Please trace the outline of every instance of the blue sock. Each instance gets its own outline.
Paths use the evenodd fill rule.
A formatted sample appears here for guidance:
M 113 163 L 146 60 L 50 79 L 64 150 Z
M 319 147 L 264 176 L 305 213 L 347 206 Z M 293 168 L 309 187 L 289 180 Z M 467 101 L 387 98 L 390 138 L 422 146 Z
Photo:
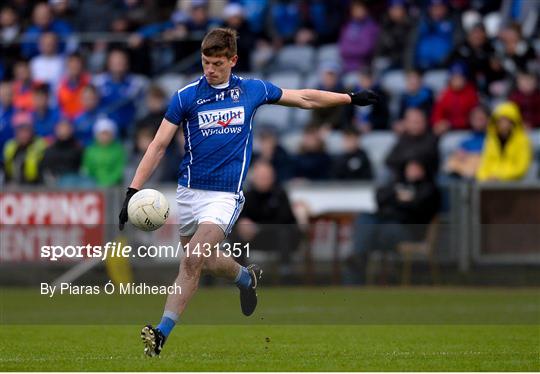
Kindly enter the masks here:
M 156 328 L 160 330 L 166 338 L 167 337 L 168 337 L 172 330 L 175 326 L 178 320 L 178 315 L 175 313 L 169 311 L 165 311 L 163 315 L 162 319 L 158 326 Z
M 242 266 L 239 271 L 237 276 L 235 280 L 235 284 L 240 288 L 248 288 L 251 286 L 252 280 L 247 268 Z

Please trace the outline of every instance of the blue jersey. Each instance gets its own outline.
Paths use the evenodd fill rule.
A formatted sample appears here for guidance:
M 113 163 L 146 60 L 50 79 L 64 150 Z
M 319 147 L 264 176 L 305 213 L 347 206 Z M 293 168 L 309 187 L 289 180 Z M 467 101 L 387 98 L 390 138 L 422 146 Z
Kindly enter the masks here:
M 231 74 L 228 86 L 218 89 L 208 84 L 204 76 L 176 92 L 171 99 L 165 118 L 172 123 L 183 126 L 185 141 L 185 155 L 179 170 L 179 184 L 189 188 L 239 193 L 246 176 L 252 153 L 252 121 L 258 107 L 264 104 L 276 103 L 281 97 L 283 90 L 268 82 L 256 79 L 245 79 Z

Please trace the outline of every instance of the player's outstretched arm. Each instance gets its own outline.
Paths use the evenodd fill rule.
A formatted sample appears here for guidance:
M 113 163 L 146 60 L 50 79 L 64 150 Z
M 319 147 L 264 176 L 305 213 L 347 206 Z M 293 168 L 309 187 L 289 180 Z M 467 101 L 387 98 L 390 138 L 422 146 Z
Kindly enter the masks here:
M 292 89 L 283 89 L 282 95 L 277 104 L 287 106 L 291 106 L 306 109 L 311 109 L 331 107 L 350 104 L 362 106 L 365 106 L 378 103 L 379 97 L 376 93 L 370 90 L 344 94 L 320 90 L 310 89 L 290 90 Z
M 141 189 L 144 184 L 150 177 L 158 165 L 172 139 L 178 128 L 179 127 L 165 119 L 164 118 L 153 140 L 146 151 L 137 168 L 133 179 L 127 190 L 122 209 L 119 215 L 119 227 L 121 231 L 128 219 L 127 208 L 130 198 Z

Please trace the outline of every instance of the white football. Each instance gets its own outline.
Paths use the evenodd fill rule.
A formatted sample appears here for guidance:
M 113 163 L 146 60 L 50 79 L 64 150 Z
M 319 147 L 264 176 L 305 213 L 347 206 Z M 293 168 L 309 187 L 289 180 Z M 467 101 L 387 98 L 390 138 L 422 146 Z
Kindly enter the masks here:
M 166 221 L 169 215 L 169 203 L 162 193 L 153 189 L 143 189 L 132 196 L 128 204 L 128 218 L 131 223 L 138 228 L 144 231 L 153 231 L 161 227 Z

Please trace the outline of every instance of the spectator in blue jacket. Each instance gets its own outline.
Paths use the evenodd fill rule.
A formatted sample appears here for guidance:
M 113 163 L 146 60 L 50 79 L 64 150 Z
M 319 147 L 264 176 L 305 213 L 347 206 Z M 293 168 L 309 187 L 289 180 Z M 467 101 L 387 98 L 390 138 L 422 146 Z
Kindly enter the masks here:
M 270 7 L 270 21 L 271 33 L 275 41 L 279 43 L 288 43 L 293 42 L 295 37 L 301 26 L 301 10 L 298 1 L 290 1 L 278 0 Z
M 3 150 L 5 143 L 14 136 L 14 132 L 12 123 L 12 119 L 14 112 L 13 102 L 12 87 L 11 83 L 7 81 L 0 81 L 0 150 Z M 2 161 L 4 153 L 0 152 L 0 162 Z
M 400 101 L 399 118 L 403 118 L 404 114 L 408 108 L 417 108 L 422 110 L 428 119 L 431 115 L 431 112 L 434 98 L 432 90 L 428 87 L 422 84 L 422 76 L 420 72 L 416 70 L 411 70 L 406 73 L 406 91 L 401 96 Z
M 389 127 L 389 118 L 388 101 L 389 99 L 387 94 L 375 79 L 373 72 L 368 68 L 362 68 L 358 75 L 358 84 L 354 86 L 353 91 L 360 90 L 371 90 L 375 92 L 379 95 L 379 102 L 374 105 L 363 107 L 355 107 L 345 108 L 353 112 L 352 122 L 354 127 L 358 129 L 363 133 L 373 130 L 387 130 Z
M 54 15 L 50 6 L 48 3 L 39 3 L 33 8 L 32 19 L 32 23 L 23 35 L 25 41 L 22 46 L 22 53 L 27 58 L 33 57 L 39 53 L 38 45 L 38 41 L 41 35 L 45 32 L 52 32 L 58 35 L 61 39 L 65 39 L 72 33 L 72 29 L 70 25 L 63 21 L 54 19 Z M 62 42 L 60 50 L 63 51 L 66 45 Z
M 478 104 L 471 112 L 469 116 L 469 121 L 472 133 L 464 138 L 459 145 L 446 160 L 444 168 L 445 172 L 453 177 L 457 177 L 473 179 L 476 175 L 478 169 L 480 165 L 481 157 L 486 135 L 486 131 L 490 117 L 490 113 L 488 108 Z
M 61 114 L 58 107 L 50 105 L 50 85 L 43 83 L 39 84 L 36 84 L 33 90 L 32 95 L 33 107 L 34 109 L 32 113 L 34 129 L 36 135 L 46 138 L 48 137 L 52 139 L 54 135 L 54 128 L 61 118 Z
M 414 47 L 414 66 L 422 70 L 426 70 L 441 67 L 447 59 L 451 52 L 458 34 L 458 25 L 450 18 L 447 0 L 429 0 L 428 7 L 428 14 L 422 18 L 417 28 L 416 33 Z
M 95 77 L 94 83 L 101 97 L 100 104 L 103 110 L 119 127 L 119 133 L 124 139 L 129 132 L 135 118 L 137 107 L 137 103 L 144 97 L 145 85 L 140 78 L 129 73 L 129 64 L 128 57 L 125 51 L 116 48 L 109 53 L 107 61 L 107 72 L 101 74 Z
M 89 85 L 84 88 L 82 95 L 82 101 L 83 111 L 79 116 L 74 119 L 74 134 L 76 139 L 84 146 L 90 145 L 94 139 L 93 127 L 99 117 L 104 115 L 102 109 L 99 105 L 100 99 L 99 94 L 95 86 Z
M 237 3 L 241 4 L 244 9 L 247 22 L 249 23 L 249 27 L 251 31 L 259 37 L 265 34 L 266 17 L 267 13 L 269 0 L 234 0 L 230 3 Z

